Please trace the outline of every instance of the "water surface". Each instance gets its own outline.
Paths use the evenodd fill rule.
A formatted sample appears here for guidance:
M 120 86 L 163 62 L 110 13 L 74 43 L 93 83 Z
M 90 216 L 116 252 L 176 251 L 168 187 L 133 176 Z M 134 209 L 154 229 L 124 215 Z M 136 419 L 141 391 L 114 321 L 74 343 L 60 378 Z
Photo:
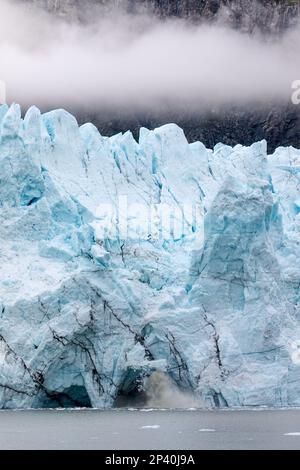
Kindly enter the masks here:
M 185 449 L 189 450 L 216 449 L 300 449 L 300 410 L 238 411 L 202 411 L 198 410 L 174 411 L 111 410 L 107 411 L 90 410 L 6 411 L 0 412 L 0 449 L 60 449 L 141 450 L 169 450 Z

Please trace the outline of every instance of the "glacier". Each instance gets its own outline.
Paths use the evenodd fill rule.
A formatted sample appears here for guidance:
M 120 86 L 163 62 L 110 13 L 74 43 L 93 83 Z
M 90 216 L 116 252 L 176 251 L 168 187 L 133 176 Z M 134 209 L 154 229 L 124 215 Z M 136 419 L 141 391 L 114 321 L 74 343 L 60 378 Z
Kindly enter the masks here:
M 1 409 L 69 407 L 113 407 L 119 396 L 128 396 L 138 391 L 144 379 L 158 372 L 164 374 L 183 391 L 193 392 L 203 407 L 300 406 L 300 149 L 281 147 L 268 156 L 266 141 L 255 143 L 251 147 L 218 145 L 212 151 L 199 142 L 189 144 L 179 126 L 170 124 L 154 130 L 141 129 L 138 143 L 130 132 L 109 138 L 102 136 L 94 125 L 89 123 L 79 127 L 75 118 L 65 110 L 57 110 L 44 114 L 32 106 L 23 118 L 18 104 L 0 106 L 0 405 Z M 203 208 L 203 226 L 190 228 L 180 237 L 168 239 L 106 237 L 100 241 L 97 231 L 100 203 L 116 207 L 118 199 L 124 196 L 133 204 L 163 204 L 175 206 L 180 210 L 183 204 L 200 204 Z M 112 220 L 118 234 L 119 217 Z

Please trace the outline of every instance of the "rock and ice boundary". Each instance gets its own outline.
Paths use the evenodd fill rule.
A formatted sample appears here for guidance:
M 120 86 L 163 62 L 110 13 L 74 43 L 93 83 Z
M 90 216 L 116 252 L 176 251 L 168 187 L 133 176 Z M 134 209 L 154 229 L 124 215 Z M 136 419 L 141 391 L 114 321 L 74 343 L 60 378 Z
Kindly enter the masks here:
M 249 147 L 217 145 L 212 152 L 199 143 L 188 144 L 181 129 L 172 124 L 153 131 L 142 129 L 138 144 L 130 132 L 109 138 L 102 137 L 92 123 L 79 127 L 74 117 L 61 109 L 42 115 L 36 107 L 31 108 L 22 120 L 19 105 L 0 108 L 0 408 L 18 408 L 68 406 L 110 407 L 114 405 L 118 396 L 136 393 L 143 378 L 156 371 L 165 373 L 183 390 L 194 393 L 206 406 L 225 407 L 256 406 L 300 406 L 300 306 L 300 151 L 293 148 L 281 148 L 268 157 L 265 141 Z M 104 240 L 97 237 L 98 207 L 102 204 L 116 205 L 119 198 L 125 196 L 134 204 L 152 205 L 161 204 L 178 206 L 201 203 L 204 214 L 204 230 L 195 228 L 174 239 L 107 236 Z M 119 217 L 113 217 L 112 224 L 120 224 Z

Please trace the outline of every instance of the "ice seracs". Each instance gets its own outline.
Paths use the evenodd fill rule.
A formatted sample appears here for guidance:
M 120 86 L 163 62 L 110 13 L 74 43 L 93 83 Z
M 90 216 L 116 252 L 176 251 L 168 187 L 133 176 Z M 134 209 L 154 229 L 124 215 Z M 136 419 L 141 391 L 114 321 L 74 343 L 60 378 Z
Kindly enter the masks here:
M 300 406 L 300 365 L 293 353 L 300 336 L 299 320 L 300 278 L 299 258 L 300 204 L 300 151 L 292 148 L 281 148 L 268 157 L 265 141 L 249 147 L 217 145 L 214 150 L 208 150 L 200 143 L 188 144 L 181 129 L 171 124 L 152 131 L 142 129 L 137 143 L 130 132 L 109 138 L 103 137 L 91 123 L 79 127 L 74 117 L 63 110 L 57 110 L 43 115 L 33 106 L 22 119 L 19 105 L 0 106 L 0 407 L 5 408 L 72 406 L 110 407 L 114 405 L 118 396 L 138 393 L 144 378 L 155 372 L 166 374 L 184 390 L 194 393 L 203 406 Z M 163 204 L 177 208 L 179 215 L 184 204 L 203 205 L 204 227 L 191 224 L 182 237 L 164 239 L 152 237 L 98 237 L 99 204 L 109 204 L 116 209 L 121 196 L 126 197 L 129 203 L 147 206 Z M 120 218 L 115 216 L 112 221 L 118 235 Z

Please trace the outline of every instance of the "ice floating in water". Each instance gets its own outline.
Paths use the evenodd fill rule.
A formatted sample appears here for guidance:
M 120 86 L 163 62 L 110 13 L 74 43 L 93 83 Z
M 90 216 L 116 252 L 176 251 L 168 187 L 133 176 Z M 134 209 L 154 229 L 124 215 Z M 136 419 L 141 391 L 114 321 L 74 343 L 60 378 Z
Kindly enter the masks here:
M 142 426 L 141 429 L 158 429 L 162 426 L 158 425 L 149 425 L 145 426 Z
M 164 406 L 199 406 L 180 399 L 182 390 L 203 406 L 232 407 L 278 406 L 300 406 L 299 312 L 300 258 L 300 151 L 292 148 L 281 148 L 268 157 L 265 142 L 257 143 L 248 148 L 237 146 L 233 148 L 220 144 L 210 151 L 200 143 L 188 144 L 181 129 L 172 124 L 153 131 L 142 129 L 137 143 L 130 132 L 109 138 L 102 137 L 92 123 L 79 127 L 74 117 L 61 109 L 42 115 L 36 107 L 31 108 L 23 120 L 18 105 L 0 107 L 0 402 L 1 408 L 56 407 L 112 407 L 118 395 L 142 394 L 140 384 L 155 371 L 163 374 L 172 386 L 172 393 L 162 393 Z M 201 203 L 205 214 L 204 235 L 200 226 L 191 226 L 180 238 L 158 240 L 153 237 L 119 239 L 108 232 L 104 239 L 99 238 L 99 205 L 115 206 L 125 195 L 130 205 L 176 207 L 179 215 L 183 206 Z M 121 233 L 120 218 L 112 216 L 111 223 L 115 233 Z M 159 380 L 152 396 L 161 395 Z

